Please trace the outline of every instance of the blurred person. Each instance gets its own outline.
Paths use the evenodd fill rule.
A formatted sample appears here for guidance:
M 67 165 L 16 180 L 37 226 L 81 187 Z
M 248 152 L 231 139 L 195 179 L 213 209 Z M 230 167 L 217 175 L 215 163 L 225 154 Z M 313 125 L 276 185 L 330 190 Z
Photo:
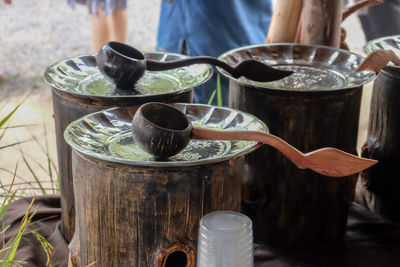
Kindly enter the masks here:
M 229 50 L 248 45 L 262 44 L 265 43 L 273 9 L 271 0 L 166 0 L 162 1 L 157 39 L 157 50 L 159 51 L 179 53 L 191 56 L 209 56 L 216 57 Z M 194 103 L 207 103 L 216 87 L 216 70 L 212 79 L 205 84 L 196 88 L 194 94 Z M 221 76 L 221 81 L 223 104 L 227 106 L 228 98 L 228 80 Z M 216 97 L 212 103 L 216 105 Z
M 400 0 L 384 0 L 383 4 L 376 5 L 360 11 L 358 15 L 367 41 L 369 41 L 377 38 L 395 35 L 400 35 Z
M 97 53 L 104 44 L 110 41 L 126 42 L 128 26 L 128 21 L 127 0 L 68 0 L 68 4 L 74 9 L 77 2 L 79 4 L 84 4 L 88 6 L 92 35 L 92 51 Z M 10 1 L 12 0 L 5 0 Z

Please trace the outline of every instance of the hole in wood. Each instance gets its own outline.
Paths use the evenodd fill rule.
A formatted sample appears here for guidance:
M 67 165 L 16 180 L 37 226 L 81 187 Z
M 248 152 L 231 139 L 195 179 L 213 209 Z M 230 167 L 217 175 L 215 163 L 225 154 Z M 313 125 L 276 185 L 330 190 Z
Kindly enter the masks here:
M 195 267 L 195 254 L 193 248 L 190 244 L 184 244 L 176 243 L 166 249 L 162 252 L 160 254 L 157 261 L 156 266 L 161 267 Z
M 166 255 L 164 263 L 162 266 L 165 267 L 186 267 L 187 265 L 187 256 L 185 252 L 181 251 L 176 251 Z

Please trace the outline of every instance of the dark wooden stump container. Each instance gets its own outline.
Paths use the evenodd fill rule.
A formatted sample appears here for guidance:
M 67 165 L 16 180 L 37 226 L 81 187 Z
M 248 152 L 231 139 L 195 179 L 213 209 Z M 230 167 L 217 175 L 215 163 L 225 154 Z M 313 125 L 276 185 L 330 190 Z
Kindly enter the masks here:
M 65 129 L 69 123 L 85 115 L 98 111 L 112 107 L 135 106 L 138 108 L 143 102 L 133 98 L 121 100 L 101 101 L 99 102 L 91 100 L 79 98 L 72 95 L 63 93 L 56 89 L 52 88 L 53 107 L 55 123 L 57 147 L 58 163 L 60 175 L 62 218 L 62 227 L 64 235 L 67 241 L 70 241 L 74 232 L 75 217 L 74 200 L 71 160 L 71 149 L 64 140 L 63 135 Z M 169 103 L 182 102 L 191 103 L 193 94 L 192 90 L 183 93 L 160 99 L 158 101 Z
M 73 184 L 72 180 L 71 157 L 71 148 L 65 143 L 63 135 L 65 129 L 69 123 L 85 115 L 98 111 L 112 107 L 136 106 L 137 107 L 144 103 L 155 101 L 169 103 L 174 103 L 178 102 L 187 103 L 191 103 L 193 98 L 193 86 L 201 83 L 207 81 L 212 71 L 208 67 L 202 77 L 194 81 L 194 83 L 186 82 L 185 87 L 180 90 L 175 88 L 173 92 L 167 93 L 143 96 L 127 95 L 122 96 L 110 94 L 96 95 L 85 92 L 77 91 L 77 87 L 81 81 L 91 75 L 99 75 L 97 69 L 96 61 L 94 56 L 84 56 L 66 60 L 49 67 L 46 71 L 45 76 L 46 80 L 50 85 L 52 90 L 53 108 L 55 121 L 58 163 L 60 176 L 61 204 L 62 211 L 61 218 L 61 226 L 65 239 L 69 242 L 73 236 L 75 220 Z M 146 57 L 150 57 L 156 60 L 160 56 L 164 56 L 165 60 L 169 59 L 162 53 L 146 53 Z M 179 57 L 179 55 L 171 54 L 171 59 Z M 86 76 L 82 75 L 84 72 Z
M 312 171 L 299 169 L 274 149 L 265 146 L 246 156 L 249 177 L 244 186 L 242 202 L 242 212 L 249 216 L 253 222 L 255 242 L 279 246 L 302 246 L 325 242 L 334 242 L 342 239 L 345 233 L 348 211 L 354 196 L 354 192 L 357 176 L 338 178 L 332 178 L 320 175 Z M 229 102 L 230 107 L 253 114 L 267 124 L 271 133 L 280 137 L 305 153 L 323 147 L 334 147 L 356 155 L 359 114 L 362 93 L 361 86 L 347 86 L 335 88 L 289 89 L 282 87 L 275 88 L 264 84 L 250 84 L 245 81 L 231 79 Z M 281 65 L 285 68 L 289 65 L 301 66 L 294 71 L 302 71 L 302 66 L 317 68 L 328 74 L 331 68 L 340 74 L 340 66 L 357 66 L 348 60 L 362 61 L 356 55 L 340 50 L 320 46 L 278 45 L 250 47 L 233 51 L 224 55 L 228 62 L 237 58 L 245 59 L 249 57 L 262 59 L 271 64 Z M 304 77 L 299 74 L 299 81 L 314 76 Z
M 399 172 L 400 160 L 400 107 L 399 103 L 400 99 L 400 68 L 392 67 L 386 67 L 379 73 L 377 78 L 374 83 L 371 105 L 368 134 L 367 140 L 362 149 L 362 155 L 380 161 L 377 165 L 361 173 L 360 178 L 357 184 L 357 201 L 362 203 L 372 211 L 385 218 L 394 221 L 400 221 L 400 196 L 398 189 L 400 186 L 400 176 Z
M 223 210 L 240 210 L 240 198 L 241 178 L 239 174 L 242 160 L 234 160 L 218 164 L 172 169 L 154 169 L 120 165 L 92 159 L 79 153 L 73 153 L 75 200 L 82 205 L 76 205 L 76 213 L 79 230 L 80 258 L 83 267 L 95 262 L 97 267 L 105 266 L 181 266 L 194 267 L 199 222 L 202 216 L 212 211 Z
M 356 180 L 357 176 L 340 178 L 331 178 L 323 176 L 309 170 L 300 170 L 277 151 L 268 147 L 263 147 L 245 157 L 251 173 L 243 189 L 242 212 L 250 217 L 253 222 L 255 242 L 284 246 L 310 245 L 316 242 L 332 242 L 342 239 L 346 228 L 348 209 L 353 199 Z M 253 114 L 257 116 L 269 125 L 270 132 L 282 138 L 294 146 L 305 152 L 328 146 L 335 147 L 356 155 L 358 121 L 362 89 L 358 88 L 333 92 L 302 93 L 304 92 L 267 91 L 250 88 L 231 82 L 230 87 L 230 106 Z
M 69 125 L 65 133 L 66 141 L 73 147 L 72 162 L 77 227 L 71 245 L 71 261 L 80 262 L 80 266 L 86 266 L 95 262 L 95 266 L 155 266 L 194 267 L 197 248 L 197 239 L 199 223 L 202 216 L 212 211 L 227 210 L 239 211 L 241 203 L 241 186 L 247 175 L 244 169 L 244 155 L 256 149 L 259 145 L 253 142 L 191 141 L 187 149 L 177 156 L 167 161 L 157 161 L 135 146 L 130 130 L 130 123 L 135 108 L 115 108 L 88 115 Z M 225 108 L 216 108 L 204 105 L 177 104 L 176 106 L 198 124 L 208 127 L 218 125 L 225 129 L 250 129 L 264 131 L 266 126 L 254 117 Z

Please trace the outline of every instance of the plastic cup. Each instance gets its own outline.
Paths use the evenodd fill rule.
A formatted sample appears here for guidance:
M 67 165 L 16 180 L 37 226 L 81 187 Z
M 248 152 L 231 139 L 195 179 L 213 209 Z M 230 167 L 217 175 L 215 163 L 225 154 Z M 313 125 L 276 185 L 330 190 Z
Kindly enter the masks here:
M 245 215 L 237 212 L 229 211 L 218 211 L 207 214 L 203 217 L 200 222 L 197 257 L 197 267 L 254 267 L 253 248 L 253 244 L 252 221 Z

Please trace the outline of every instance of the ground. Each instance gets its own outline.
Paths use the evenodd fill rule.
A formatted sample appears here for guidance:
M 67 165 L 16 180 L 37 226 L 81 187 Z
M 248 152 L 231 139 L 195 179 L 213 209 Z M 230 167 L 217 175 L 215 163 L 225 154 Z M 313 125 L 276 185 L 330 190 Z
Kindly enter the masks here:
M 43 73 L 48 66 L 60 60 L 79 55 L 90 54 L 90 32 L 87 8 L 83 6 L 79 6 L 74 10 L 67 6 L 67 0 L 13 0 L 12 5 L 7 5 L 0 0 L 0 74 L 4 75 L 6 80 L 0 84 L 0 120 L 18 104 L 24 102 L 12 118 L 11 126 L 24 126 L 16 128 L 9 128 L 4 136 L 0 141 L 0 183 L 6 185 L 10 183 L 16 164 L 18 165 L 16 182 L 26 189 L 24 195 L 36 193 L 39 186 L 34 176 L 25 162 L 28 163 L 47 193 L 53 192 L 48 165 L 47 154 L 57 166 L 55 142 L 54 121 L 52 115 L 51 89 L 43 80 Z M 154 51 L 158 20 L 160 0 L 143 0 L 141 1 L 129 1 L 129 34 L 128 43 L 144 51 Z M 1 148 L 16 142 L 25 142 L 18 146 Z M 52 179 L 55 180 L 54 168 L 52 168 Z M 0 194 L 4 194 L 4 187 L 0 189 Z M 32 185 L 27 185 L 27 180 Z
M 5 135 L 0 141 L 0 183 L 5 186 L 0 186 L 0 194 L 3 194 L 5 189 L 10 182 L 17 164 L 17 187 L 24 189 L 20 194 L 29 195 L 44 192 L 52 194 L 56 178 L 55 171 L 57 167 L 54 125 L 52 114 L 51 90 L 43 78 L 43 73 L 48 66 L 60 60 L 79 55 L 90 54 L 90 31 L 86 8 L 80 5 L 74 11 L 67 6 L 66 0 L 13 0 L 13 5 L 6 5 L 0 0 L 0 74 L 4 75 L 6 79 L 0 85 L 0 120 L 21 102 L 22 104 L 14 116 Z M 159 11 L 161 0 L 129 1 L 130 26 L 128 43 L 144 51 L 154 51 Z M 361 53 L 365 41 L 357 19 L 353 16 L 345 24 L 349 37 L 348 41 L 353 51 Z M 364 91 L 360 124 L 359 145 L 365 140 L 369 106 L 370 85 Z M 8 146 L 17 142 L 24 142 L 19 145 Z

